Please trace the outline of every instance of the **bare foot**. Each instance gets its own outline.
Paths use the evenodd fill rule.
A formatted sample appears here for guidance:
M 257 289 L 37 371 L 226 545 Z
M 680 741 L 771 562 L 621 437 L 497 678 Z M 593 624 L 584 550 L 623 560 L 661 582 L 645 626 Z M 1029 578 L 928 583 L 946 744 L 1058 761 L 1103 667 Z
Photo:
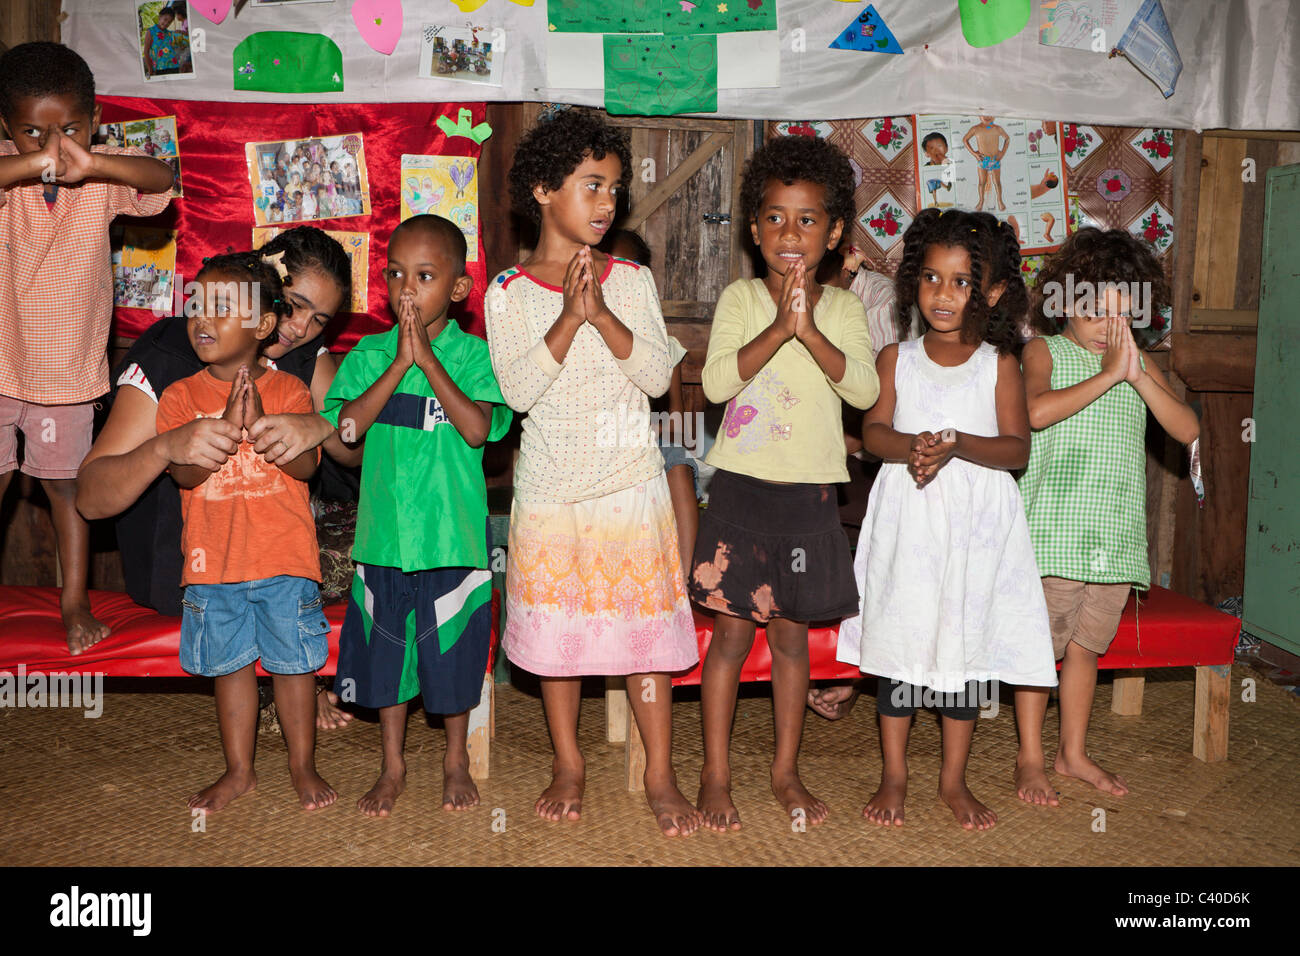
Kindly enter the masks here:
M 968 788 L 964 779 L 950 785 L 940 784 L 940 797 L 950 808 L 963 829 L 972 830 L 987 830 L 995 825 L 997 818 L 996 814 L 976 799 Z
M 1099 790 L 1117 796 L 1123 796 L 1129 792 L 1129 787 L 1121 776 L 1106 771 L 1085 755 L 1080 758 L 1068 758 L 1058 752 L 1054 762 L 1054 769 L 1060 774 L 1082 780 L 1093 785 Z
M 545 819 L 553 821 L 564 819 L 576 821 L 580 818 L 582 798 L 585 786 L 585 767 L 581 764 L 575 767 L 562 767 L 557 760 L 553 765 L 553 777 L 551 785 L 544 791 L 535 804 L 535 811 Z
M 372 817 L 388 817 L 391 813 L 398 797 L 405 789 L 405 763 L 390 769 L 385 766 L 375 785 L 358 800 L 358 809 L 362 814 Z
M 354 719 L 352 714 L 339 708 L 339 698 L 332 690 L 323 689 L 316 694 L 316 725 L 318 730 L 336 729 L 346 725 Z
M 822 823 L 828 815 L 829 811 L 826 805 L 807 791 L 797 774 L 793 772 L 783 772 L 779 774 L 772 772 L 772 790 L 788 816 L 793 816 L 796 810 L 803 810 L 807 823 L 815 825 Z
M 904 805 L 907 781 L 906 774 L 896 777 L 883 773 L 880 786 L 862 811 L 865 818 L 872 822 L 882 826 L 902 826 L 904 822 Z
M 219 811 L 236 798 L 255 789 L 256 783 L 255 773 L 251 769 L 236 773 L 228 770 L 213 784 L 193 795 L 186 802 L 191 809 L 202 809 L 213 812 Z
M 1060 806 L 1059 796 L 1046 774 L 1044 764 L 1039 762 L 1022 764 L 1018 759 L 1014 776 L 1017 796 L 1022 800 L 1033 805 Z
M 101 641 L 110 634 L 110 628 L 94 617 L 88 603 L 78 603 L 62 608 L 62 620 L 65 627 L 68 650 L 71 655 L 79 655 L 88 648 Z
M 730 830 L 740 830 L 742 827 L 738 812 L 731 798 L 730 775 L 718 775 L 701 772 L 701 784 L 697 797 L 697 806 L 702 816 L 703 825 L 709 829 L 724 833 Z
M 466 810 L 478 805 L 480 801 L 479 793 L 469 773 L 467 760 L 450 762 L 444 757 L 444 773 L 442 803 L 442 809 L 446 811 Z
M 860 693 L 857 681 L 851 683 L 834 685 L 824 688 L 809 688 L 807 706 L 817 714 L 829 720 L 837 720 L 847 715 L 853 707 Z
M 644 778 L 646 798 L 662 833 L 667 837 L 691 835 L 703 824 L 703 815 L 685 799 L 678 788 L 675 776 L 671 773 L 659 779 L 647 772 Z
M 301 806 L 307 811 L 321 809 L 335 803 L 338 794 L 319 776 L 313 765 L 296 770 L 290 767 L 291 782 L 299 797 Z

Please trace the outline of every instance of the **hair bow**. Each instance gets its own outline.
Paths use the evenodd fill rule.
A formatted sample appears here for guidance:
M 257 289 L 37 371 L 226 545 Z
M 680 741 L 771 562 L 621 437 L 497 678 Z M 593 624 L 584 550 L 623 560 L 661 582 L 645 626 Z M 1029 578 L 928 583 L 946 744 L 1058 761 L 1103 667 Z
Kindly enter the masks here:
M 288 269 L 283 265 L 283 259 L 286 251 L 282 250 L 274 254 L 262 256 L 262 261 L 276 270 L 281 281 L 283 282 L 288 278 L 289 274 Z

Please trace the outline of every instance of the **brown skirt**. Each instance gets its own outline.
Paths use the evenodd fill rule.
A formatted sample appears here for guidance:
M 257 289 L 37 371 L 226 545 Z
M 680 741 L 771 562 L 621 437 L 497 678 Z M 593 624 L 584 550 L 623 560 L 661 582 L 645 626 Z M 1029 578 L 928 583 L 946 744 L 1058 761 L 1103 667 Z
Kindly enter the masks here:
M 691 599 L 704 608 L 762 623 L 774 618 L 805 622 L 828 621 L 859 613 L 859 597 L 847 537 L 840 523 L 835 485 L 827 484 L 778 484 L 719 469 L 709 485 L 709 505 L 701 518 L 688 588 Z

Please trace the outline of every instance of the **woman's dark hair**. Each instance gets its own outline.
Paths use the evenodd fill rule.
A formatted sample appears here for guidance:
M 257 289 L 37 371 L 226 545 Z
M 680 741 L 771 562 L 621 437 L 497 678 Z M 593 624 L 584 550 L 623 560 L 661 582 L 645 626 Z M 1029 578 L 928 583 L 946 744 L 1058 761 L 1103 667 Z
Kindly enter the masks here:
M 69 47 L 58 43 L 39 41 L 19 44 L 0 55 L 0 118 L 11 119 L 20 99 L 35 97 L 66 96 L 75 99 L 78 109 L 88 117 L 93 116 L 95 108 L 95 83 L 93 75 L 85 60 Z
M 1020 251 L 1015 229 L 988 213 L 930 208 L 920 212 L 905 232 L 903 256 L 896 278 L 900 342 L 910 337 L 912 306 L 917 302 L 921 273 L 927 248 L 934 244 L 964 248 L 970 255 L 972 286 L 963 317 L 961 340 L 967 344 L 990 343 L 1001 353 L 1014 353 L 1021 345 L 1020 325 L 1028 308 L 1028 295 L 1020 270 Z M 1002 282 L 1007 283 L 995 307 L 989 307 L 984 290 Z
M 600 161 L 610 154 L 618 157 L 622 166 L 620 185 L 625 191 L 630 180 L 632 160 L 627 134 L 593 111 L 571 108 L 550 114 L 526 133 L 517 146 L 508 178 L 513 207 L 536 224 L 541 222 L 540 208 L 532 194 L 534 187 L 540 185 L 551 191 L 561 189 L 566 178 L 574 172 L 587 156 Z
M 756 222 L 767 183 L 773 179 L 788 185 L 804 180 L 824 187 L 826 209 L 833 222 L 839 220 L 845 229 L 851 228 L 855 215 L 853 170 L 847 156 L 837 147 L 822 138 L 799 135 L 777 137 L 763 145 L 747 163 L 743 177 L 740 200 L 742 214 L 746 223 Z
M 1067 276 L 1072 279 L 1071 286 L 1076 288 L 1086 281 L 1096 291 L 1106 283 L 1148 283 L 1147 301 L 1152 316 L 1170 305 L 1170 291 L 1164 271 L 1151 246 L 1124 230 L 1103 230 L 1085 226 L 1069 237 L 1058 252 L 1050 256 L 1038 275 L 1030 300 L 1030 324 L 1041 334 L 1057 334 L 1066 321 L 1066 315 L 1049 315 L 1045 302 L 1067 288 Z M 1072 307 L 1075 303 L 1063 303 Z
M 260 254 L 269 255 L 285 252 L 283 263 L 289 274 L 289 280 L 284 284 L 292 286 L 292 277 L 302 271 L 318 270 L 333 279 L 342 289 L 342 302 L 346 305 L 349 301 L 352 271 L 350 261 L 341 244 L 318 228 L 310 226 L 298 226 L 281 233 L 261 247 Z M 294 197 L 301 195 L 299 190 Z
M 264 250 L 248 252 L 235 252 L 214 256 L 205 260 L 195 280 L 201 282 L 204 276 L 217 275 L 238 282 L 255 283 L 259 294 L 258 315 L 272 311 L 279 319 L 290 312 L 290 307 L 284 297 L 284 288 L 276 267 L 264 258 Z
M 619 228 L 610 231 L 599 246 L 600 250 L 612 255 L 614 246 L 621 242 L 631 247 L 633 253 L 630 257 L 632 261 L 647 268 L 652 268 L 652 252 L 646 243 L 639 234 L 631 230 Z

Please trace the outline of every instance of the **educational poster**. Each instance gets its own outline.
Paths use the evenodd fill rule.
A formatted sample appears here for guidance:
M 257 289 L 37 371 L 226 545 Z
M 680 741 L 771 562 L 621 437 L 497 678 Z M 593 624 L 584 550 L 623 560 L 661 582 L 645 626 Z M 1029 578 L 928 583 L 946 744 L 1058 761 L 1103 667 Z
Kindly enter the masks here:
M 433 79 L 454 80 L 500 86 L 501 82 L 503 52 L 493 49 L 493 31 L 480 26 L 457 27 L 425 23 L 422 32 L 422 44 L 418 72 L 420 76 Z
M 403 154 L 401 158 L 401 198 L 400 217 L 403 221 L 415 215 L 426 214 L 442 216 L 457 225 L 465 236 L 467 247 L 467 261 L 478 261 L 478 181 L 476 160 L 469 157 L 457 157 Z
M 662 31 L 666 34 L 711 34 L 742 31 L 769 31 L 777 29 L 776 0 L 733 0 L 729 3 L 706 0 L 697 3 L 690 0 L 660 0 L 662 15 Z
M 343 247 L 348 256 L 351 268 L 351 292 L 350 303 L 345 311 L 361 314 L 367 313 L 369 253 L 369 233 L 328 230 L 324 230 L 326 234 L 338 241 Z M 282 231 L 277 225 L 270 227 L 255 227 L 252 231 L 252 249 L 259 249 Z
M 123 226 L 111 230 L 111 257 L 114 282 L 114 304 L 121 307 L 151 309 L 160 315 L 170 314 L 177 252 L 175 231 L 131 226 Z
M 656 116 L 684 113 L 708 113 L 717 111 L 717 35 L 682 36 L 666 35 L 629 36 L 605 35 L 604 39 L 605 109 L 611 114 Z
M 548 30 L 557 32 L 606 33 L 658 33 L 663 28 L 659 0 L 547 0 Z
M 178 139 L 175 116 L 167 116 L 100 125 L 94 142 L 104 145 L 121 147 L 130 146 L 141 149 L 145 154 L 166 162 L 173 170 L 172 196 L 183 197 Z
M 1044 45 L 1106 53 L 1116 46 L 1141 6 L 1143 0 L 1038 0 L 1039 16 L 1039 42 Z
M 932 207 L 986 211 L 1013 225 L 1024 253 L 1055 251 L 1065 240 L 1069 215 L 1058 122 L 1032 121 L 991 116 L 921 115 L 914 118 L 918 210 Z
M 247 144 L 245 148 L 253 199 L 255 224 L 260 226 L 335 219 L 368 215 L 371 211 L 367 174 L 361 133 Z
M 135 6 L 141 65 L 145 81 L 184 79 L 193 78 L 194 70 L 191 54 L 190 33 L 187 19 L 178 18 L 175 9 L 164 0 L 150 0 Z

